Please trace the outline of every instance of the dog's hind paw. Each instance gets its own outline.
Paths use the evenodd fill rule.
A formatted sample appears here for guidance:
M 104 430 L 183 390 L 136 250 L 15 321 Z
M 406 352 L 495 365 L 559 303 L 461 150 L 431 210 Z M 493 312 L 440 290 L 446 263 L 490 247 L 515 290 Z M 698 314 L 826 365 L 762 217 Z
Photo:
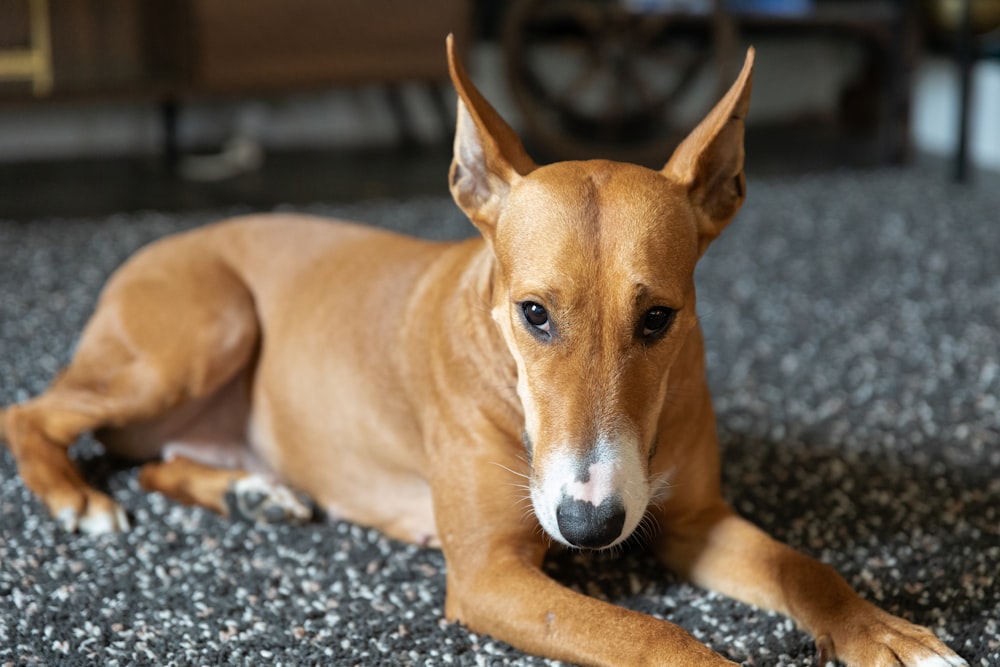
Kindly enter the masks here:
M 102 509 L 89 508 L 81 515 L 74 507 L 66 507 L 56 513 L 55 518 L 58 524 L 67 532 L 77 532 L 87 535 L 94 536 L 118 532 L 125 532 L 129 530 L 130 524 L 126 512 L 117 504 L 111 503 L 109 507 Z
M 271 480 L 264 476 L 255 474 L 236 480 L 230 487 L 225 496 L 226 505 L 230 516 L 263 523 L 289 523 L 300 524 L 309 522 L 313 515 L 313 508 L 289 488 Z

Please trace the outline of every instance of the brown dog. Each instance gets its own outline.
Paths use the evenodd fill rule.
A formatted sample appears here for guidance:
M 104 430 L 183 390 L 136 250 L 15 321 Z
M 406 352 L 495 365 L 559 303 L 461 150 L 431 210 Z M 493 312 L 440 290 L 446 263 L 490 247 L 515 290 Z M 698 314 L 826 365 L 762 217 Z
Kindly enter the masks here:
M 96 532 L 126 529 L 126 515 L 111 499 L 85 484 L 66 451 L 83 431 L 94 430 L 110 451 L 146 461 L 139 478 L 146 488 L 226 514 L 238 512 L 266 520 L 308 517 L 292 487 L 340 517 L 380 528 L 394 538 L 441 546 L 448 562 L 446 615 L 534 654 L 591 665 L 731 665 L 676 625 L 574 593 L 544 576 L 540 566 L 552 542 L 597 550 L 619 544 L 647 521 L 650 546 L 668 566 L 699 584 L 789 615 L 815 636 L 821 660 L 838 658 L 849 665 L 931 667 L 966 664 L 929 632 L 866 603 L 830 568 L 774 541 L 733 513 L 720 497 L 720 463 L 695 304 L 694 265 L 744 201 L 743 122 L 749 104 L 753 51 L 732 89 L 676 151 L 662 171 L 602 160 L 535 166 L 516 136 L 469 82 L 448 42 L 451 73 L 460 98 L 450 183 L 453 197 L 484 237 L 457 243 L 430 243 L 358 226 L 287 215 L 229 221 L 157 242 L 134 256 L 110 279 L 70 366 L 43 396 L 9 409 L 1 421 L 25 483 L 67 528 Z

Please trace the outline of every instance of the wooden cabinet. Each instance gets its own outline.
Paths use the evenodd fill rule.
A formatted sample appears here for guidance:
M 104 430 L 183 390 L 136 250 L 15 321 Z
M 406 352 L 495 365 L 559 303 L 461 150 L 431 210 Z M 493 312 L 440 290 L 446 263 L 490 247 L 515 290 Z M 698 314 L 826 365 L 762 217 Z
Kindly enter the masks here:
M 203 0 L 191 3 L 191 21 L 194 38 L 192 83 L 199 88 L 265 88 L 287 85 L 317 85 L 333 81 L 354 82 L 374 80 L 392 82 L 414 79 L 435 80 L 448 78 L 443 41 L 448 31 L 464 36 L 468 22 L 466 2 L 451 0 L 339 0 L 335 2 L 319 0 Z
M 454 32 L 461 41 L 467 36 L 470 18 L 467 0 L 191 0 L 0 0 L 0 101 L 22 101 L 86 97 L 137 97 L 172 98 L 226 92 L 254 92 L 372 81 L 392 83 L 410 80 L 444 81 L 448 78 L 443 45 L 446 33 Z M 41 52 L 45 61 L 36 74 L 26 66 L 26 54 Z
M 15 63 L 14 67 L 0 67 L 0 97 L 11 99 L 59 96 L 93 95 L 142 87 L 148 76 L 144 53 L 141 4 L 132 0 L 0 0 L 0 63 Z

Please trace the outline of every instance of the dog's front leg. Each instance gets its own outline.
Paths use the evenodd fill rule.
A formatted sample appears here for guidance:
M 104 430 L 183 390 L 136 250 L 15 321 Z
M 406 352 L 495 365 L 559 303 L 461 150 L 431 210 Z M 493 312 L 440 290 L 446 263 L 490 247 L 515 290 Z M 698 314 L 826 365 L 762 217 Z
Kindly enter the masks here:
M 447 617 L 461 622 L 474 631 L 491 635 L 529 653 L 581 665 L 631 667 L 645 665 L 663 667 L 735 665 L 714 652 L 676 625 L 576 593 L 560 585 L 541 572 L 539 562 L 525 556 L 509 536 L 492 543 L 496 555 L 476 569 L 453 567 L 454 558 L 449 558 Z
M 750 523 L 737 516 L 720 500 L 707 508 L 681 516 L 665 514 L 661 519 L 664 530 L 657 546 L 658 555 L 671 568 L 699 584 L 763 608 L 772 609 L 788 615 L 816 638 L 820 665 L 835 658 L 852 667 L 940 667 L 967 665 L 964 661 L 936 638 L 932 632 L 888 613 L 861 599 L 833 569 L 772 539 Z
M 433 480 L 435 517 L 447 563 L 447 618 L 460 621 L 475 632 L 488 634 L 532 654 L 583 665 L 681 667 L 734 665 L 673 624 L 571 591 L 545 575 L 541 567 L 547 549 L 546 540 L 532 514 L 525 514 L 523 480 L 512 471 L 525 465 L 514 456 L 502 458 L 455 452 L 446 468 L 447 475 Z

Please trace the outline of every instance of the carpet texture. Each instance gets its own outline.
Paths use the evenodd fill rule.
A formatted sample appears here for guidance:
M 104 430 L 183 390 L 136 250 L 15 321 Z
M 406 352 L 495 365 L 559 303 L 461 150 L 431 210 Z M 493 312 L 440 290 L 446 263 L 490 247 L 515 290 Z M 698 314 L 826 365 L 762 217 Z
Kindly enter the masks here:
M 750 180 L 749 202 L 699 268 L 699 297 L 720 430 L 726 494 L 740 511 L 779 538 L 835 566 L 867 599 L 935 630 L 975 667 L 1000 666 L 1000 263 L 1000 187 L 950 187 L 939 173 L 913 169 Z M 94 457 L 99 447 L 85 439 L 76 449 L 88 476 L 111 490 L 133 516 L 132 532 L 97 539 L 61 533 L 17 479 L 10 452 L 0 452 L 0 665 L 553 665 L 442 620 L 445 563 L 440 553 L 392 542 L 373 530 L 342 523 L 294 527 L 239 524 L 138 492 L 134 469 L 117 469 Z M 67 359 L 104 279 L 134 248 L 157 237 L 219 217 L 218 212 L 194 215 L 134 214 L 99 220 L 45 220 L 27 224 L 0 222 L 0 404 L 23 400 L 42 390 Z M 812 641 L 787 620 L 679 582 L 637 548 L 618 556 L 560 553 L 546 565 L 553 576 L 578 590 L 677 622 L 717 650 L 747 665 L 812 665 Z M 471 230 L 448 199 L 429 198 L 298 209 L 349 217 L 436 238 L 463 237 Z

